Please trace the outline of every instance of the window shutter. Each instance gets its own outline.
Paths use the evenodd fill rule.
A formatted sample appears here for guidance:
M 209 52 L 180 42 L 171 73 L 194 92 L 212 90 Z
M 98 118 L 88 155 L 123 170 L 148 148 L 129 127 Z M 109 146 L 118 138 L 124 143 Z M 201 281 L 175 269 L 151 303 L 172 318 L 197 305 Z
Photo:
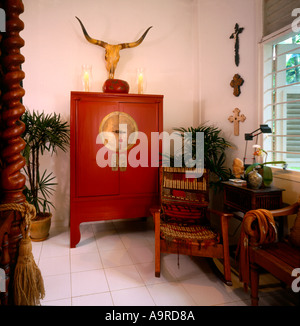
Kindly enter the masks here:
M 287 154 L 287 158 L 292 159 L 297 159 L 297 155 L 296 153 L 300 154 L 300 104 L 299 106 L 300 100 L 300 94 L 288 94 L 287 97 L 288 104 L 287 105 L 287 119 L 288 119 L 286 128 L 287 140 L 286 146 Z
M 268 35 L 277 31 L 282 28 L 291 24 L 296 17 L 291 16 L 292 10 L 296 8 L 300 8 L 300 0 L 264 0 L 263 5 L 263 15 L 264 23 L 263 21 L 264 31 L 264 36 Z
M 269 125 L 272 129 L 272 134 L 265 135 L 263 139 L 263 147 L 269 155 L 267 161 L 285 161 L 288 165 L 288 169 L 295 170 L 300 170 L 300 34 L 289 33 L 285 35 L 278 35 L 276 38 L 264 43 L 264 88 L 263 97 L 264 101 L 263 110 L 263 123 Z

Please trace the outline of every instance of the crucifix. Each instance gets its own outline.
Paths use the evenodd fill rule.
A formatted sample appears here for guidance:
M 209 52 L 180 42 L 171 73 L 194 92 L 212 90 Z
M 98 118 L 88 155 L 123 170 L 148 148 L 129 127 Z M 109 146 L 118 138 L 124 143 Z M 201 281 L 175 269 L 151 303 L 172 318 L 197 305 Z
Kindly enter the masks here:
M 239 56 L 239 34 L 241 34 L 242 33 L 244 29 L 243 27 L 239 27 L 239 26 L 236 22 L 235 26 L 235 30 L 234 33 L 231 34 L 230 39 L 234 39 L 235 41 L 235 63 L 237 67 L 239 64 L 240 59 Z
M 233 111 L 234 115 L 232 115 L 227 119 L 232 123 L 233 121 L 234 125 L 234 135 L 237 136 L 239 135 L 239 122 L 244 122 L 246 119 L 245 115 L 243 113 L 240 117 L 239 115 L 240 111 L 238 108 L 235 108 Z
M 243 78 L 238 74 L 235 74 L 233 77 L 232 82 L 231 80 L 230 86 L 234 88 L 233 94 L 238 97 L 239 96 L 241 92 L 240 90 L 240 86 L 242 86 L 244 82 Z

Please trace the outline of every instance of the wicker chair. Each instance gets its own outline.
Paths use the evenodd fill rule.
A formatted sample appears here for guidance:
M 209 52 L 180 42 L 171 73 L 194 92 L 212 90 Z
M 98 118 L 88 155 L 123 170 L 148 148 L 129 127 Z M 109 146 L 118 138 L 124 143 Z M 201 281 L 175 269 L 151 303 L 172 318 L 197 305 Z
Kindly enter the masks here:
M 223 259 L 224 268 L 224 280 L 227 285 L 231 285 L 231 273 L 228 238 L 228 220 L 233 215 L 217 211 L 208 208 L 209 202 L 208 172 L 204 170 L 202 176 L 198 179 L 195 170 L 183 168 L 160 167 L 161 205 L 151 210 L 155 224 L 155 276 L 160 278 L 161 257 L 161 253 L 170 253 Z M 220 233 L 211 228 L 209 219 L 211 212 L 220 218 L 221 231 Z M 190 177 L 186 178 L 184 173 L 191 173 Z

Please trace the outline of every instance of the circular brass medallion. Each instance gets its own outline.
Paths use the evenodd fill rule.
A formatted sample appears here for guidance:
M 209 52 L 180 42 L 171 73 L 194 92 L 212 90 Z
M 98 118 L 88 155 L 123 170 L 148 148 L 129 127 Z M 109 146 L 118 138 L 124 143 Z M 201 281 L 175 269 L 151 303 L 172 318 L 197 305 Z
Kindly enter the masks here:
M 133 147 L 137 139 L 138 126 L 134 119 L 127 113 L 118 111 L 114 111 L 105 116 L 101 122 L 99 129 L 101 136 L 102 143 L 111 150 L 120 152 L 125 151 Z M 135 132 L 135 133 L 130 138 L 130 135 Z M 131 143 L 129 145 L 129 138 Z

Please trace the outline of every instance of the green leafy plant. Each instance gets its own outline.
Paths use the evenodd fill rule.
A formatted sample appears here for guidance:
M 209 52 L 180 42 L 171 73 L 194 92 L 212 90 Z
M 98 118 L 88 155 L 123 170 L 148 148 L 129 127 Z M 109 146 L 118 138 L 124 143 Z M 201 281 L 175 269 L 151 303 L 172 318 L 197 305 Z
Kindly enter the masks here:
M 284 161 L 269 161 L 271 162 L 259 163 L 254 163 L 248 166 L 246 170 L 245 171 L 245 176 L 247 176 L 249 172 L 250 172 L 254 169 L 258 167 L 266 167 L 266 165 L 271 164 L 269 165 L 282 164 L 283 168 L 287 167 L 286 166 L 286 162 Z
M 192 157 L 194 160 L 196 157 L 196 133 L 203 132 L 204 136 L 204 167 L 209 170 L 211 174 L 217 178 L 217 182 L 228 180 L 232 175 L 231 169 L 225 166 L 226 155 L 225 150 L 232 147 L 231 143 L 221 136 L 221 129 L 211 125 L 202 124 L 196 128 L 191 127 L 187 128 L 174 128 L 175 131 L 178 132 L 181 137 L 184 138 L 185 133 L 190 133 L 191 137 L 187 139 L 188 145 L 191 145 Z M 185 142 L 184 146 L 187 145 Z M 184 167 L 184 160 L 183 165 Z
M 45 169 L 41 174 L 40 169 L 40 155 L 42 155 L 46 152 L 55 153 L 60 149 L 65 152 L 67 149 L 69 142 L 69 126 L 67 122 L 63 122 L 60 115 L 55 113 L 51 114 L 39 113 L 35 111 L 31 112 L 27 109 L 21 118 L 21 121 L 26 125 L 26 130 L 22 136 L 26 144 L 23 154 L 26 161 L 26 164 L 24 169 L 28 179 L 28 186 L 25 186 L 25 195 L 28 202 L 36 207 L 37 214 L 44 213 L 54 206 L 49 199 L 54 191 L 54 186 L 58 183 L 54 182 L 55 177 L 52 172 L 48 173 Z
M 287 165 L 285 161 L 268 161 L 270 162 L 260 163 L 254 163 L 247 167 L 244 174 L 246 181 L 249 173 L 255 169 L 262 169 L 260 170 L 262 171 L 258 170 L 262 173 L 264 185 L 269 187 L 273 180 L 273 175 L 271 167 L 267 166 L 268 164 L 273 165 L 278 164 L 282 164 L 283 169 L 285 169 Z

